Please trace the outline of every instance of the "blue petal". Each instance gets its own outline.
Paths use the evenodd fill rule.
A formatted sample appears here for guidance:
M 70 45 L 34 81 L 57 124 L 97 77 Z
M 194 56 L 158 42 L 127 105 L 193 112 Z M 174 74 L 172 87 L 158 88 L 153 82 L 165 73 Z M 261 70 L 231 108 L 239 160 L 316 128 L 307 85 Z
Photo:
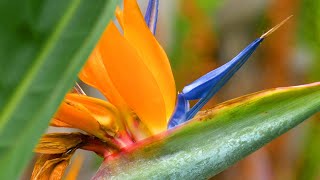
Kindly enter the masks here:
M 149 0 L 149 1 L 145 16 L 145 20 L 150 30 L 153 34 L 155 34 L 157 25 L 158 16 L 159 0 Z
M 178 95 L 177 102 L 174 113 L 173 114 L 170 119 L 169 123 L 168 124 L 168 129 L 170 129 L 186 121 L 186 114 L 189 110 L 189 101 L 185 99 L 183 93 L 179 94 Z
M 184 97 L 188 100 L 200 99 L 191 109 L 191 110 L 187 112 L 186 119 L 188 120 L 194 117 L 197 112 L 210 100 L 213 96 L 239 69 L 247 60 L 252 54 L 258 46 L 263 40 L 263 38 L 258 38 L 250 44 L 242 51 L 235 57 L 230 61 L 222 66 L 208 73 L 192 83 L 186 86 L 183 90 Z

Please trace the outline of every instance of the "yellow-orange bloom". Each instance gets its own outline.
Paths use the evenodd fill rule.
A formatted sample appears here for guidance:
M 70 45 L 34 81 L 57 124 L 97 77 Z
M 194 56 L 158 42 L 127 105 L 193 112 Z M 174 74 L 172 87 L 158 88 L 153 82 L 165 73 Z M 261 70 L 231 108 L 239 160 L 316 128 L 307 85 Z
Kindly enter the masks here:
M 119 118 L 119 113 L 117 109 L 111 104 L 105 101 L 95 98 L 90 97 L 83 95 L 73 94 L 71 93 L 66 95 L 65 99 L 60 106 L 59 110 L 55 114 L 52 122 L 51 123 L 52 126 L 65 127 L 71 127 L 80 129 L 89 133 L 103 140 L 107 140 L 106 137 L 109 136 L 115 136 L 115 135 L 121 127 L 121 123 L 117 122 Z
M 82 81 L 100 90 L 112 104 L 114 104 L 120 111 L 124 112 L 128 109 L 132 109 L 151 132 L 157 133 L 166 129 L 168 121 L 174 109 L 176 96 L 176 92 L 175 85 L 170 65 L 166 54 L 153 35 L 146 24 L 136 1 L 134 0 L 124 0 L 124 10 L 117 9 L 116 14 L 123 31 L 122 35 L 113 22 L 109 23 L 99 42 L 79 76 Z

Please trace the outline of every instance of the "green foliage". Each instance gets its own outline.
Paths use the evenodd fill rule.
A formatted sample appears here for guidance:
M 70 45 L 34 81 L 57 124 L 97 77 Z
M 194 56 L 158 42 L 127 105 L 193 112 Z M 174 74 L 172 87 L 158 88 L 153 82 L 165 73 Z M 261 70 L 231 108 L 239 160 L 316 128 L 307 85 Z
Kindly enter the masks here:
M 175 40 L 173 44 L 173 49 L 171 53 L 170 54 L 171 63 L 174 70 L 178 68 L 180 64 L 184 63 L 184 61 L 183 61 L 187 53 L 186 54 L 187 51 L 183 48 L 183 44 L 185 39 L 190 33 L 190 24 L 186 18 L 182 15 L 177 15 L 175 19 L 175 31 L 174 36 L 175 34 Z
M 217 174 L 287 131 L 296 126 L 312 115 L 320 110 L 320 82 L 303 86 L 284 88 L 278 88 L 242 97 L 226 102 L 215 107 L 214 109 L 203 112 L 197 117 L 190 122 L 170 132 L 165 133 L 142 142 L 118 155 L 106 160 L 101 168 L 97 173 L 96 178 L 115 179 L 206 179 Z
M 299 20 L 299 35 L 300 39 L 304 42 L 311 51 L 313 55 L 312 63 L 310 67 L 310 77 L 311 81 L 318 80 L 320 79 L 320 73 L 319 75 L 320 67 L 320 20 L 319 22 L 320 14 L 320 1 L 310 0 L 302 0 L 301 2 L 301 6 Z
M 307 75 L 310 81 L 319 81 L 320 79 L 320 21 L 319 22 L 320 14 L 320 1 L 308 0 L 302 0 L 300 3 L 299 30 L 299 37 L 302 41 L 312 53 L 311 62 Z M 319 165 L 320 157 L 320 140 L 319 142 L 320 135 L 319 116 L 314 117 L 306 128 L 306 135 L 301 156 L 298 172 L 298 178 L 301 179 L 311 180 L 316 179 L 320 177 L 320 163 Z
M 17 179 L 24 167 L 30 159 L 32 155 L 32 150 L 41 134 L 45 131 L 49 121 L 53 114 L 56 110 L 64 95 L 71 87 L 75 80 L 77 75 L 88 56 L 113 14 L 117 0 L 97 0 L 93 2 L 84 0 L 54 0 L 56 1 L 45 0 L 13 1 L 5 0 L 0 2 L 1 21 L 0 30 L 0 107 L 0 179 Z
M 304 149 L 302 153 L 301 154 L 302 158 L 300 162 L 299 167 L 302 169 L 299 169 L 298 177 L 300 177 L 297 179 L 309 180 L 313 180 L 318 179 L 319 176 L 320 178 L 320 152 L 319 154 L 320 143 L 319 138 L 320 140 L 320 134 L 319 117 L 315 115 L 315 118 L 312 118 L 310 123 L 309 124 L 308 131 L 306 135 L 305 140 L 303 144 Z

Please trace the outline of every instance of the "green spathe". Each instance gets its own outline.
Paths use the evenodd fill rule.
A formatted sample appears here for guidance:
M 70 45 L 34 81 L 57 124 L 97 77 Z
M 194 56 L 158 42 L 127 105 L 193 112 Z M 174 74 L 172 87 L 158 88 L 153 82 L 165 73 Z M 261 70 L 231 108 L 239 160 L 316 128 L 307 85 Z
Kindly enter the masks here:
M 320 83 L 284 88 L 277 88 L 260 92 L 228 101 L 219 105 L 212 109 L 202 112 L 190 122 L 170 131 L 148 139 L 113 156 L 106 159 L 104 163 L 96 175 L 96 180 L 101 178 L 108 179 L 112 178 L 119 179 L 206 179 L 217 174 L 267 143 L 296 126 L 312 115 L 320 110 Z

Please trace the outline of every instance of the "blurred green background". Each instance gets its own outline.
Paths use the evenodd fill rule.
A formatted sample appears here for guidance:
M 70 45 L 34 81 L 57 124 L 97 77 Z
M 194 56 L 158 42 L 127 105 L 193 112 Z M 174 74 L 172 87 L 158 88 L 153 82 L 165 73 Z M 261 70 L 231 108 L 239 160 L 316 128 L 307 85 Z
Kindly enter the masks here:
M 156 37 L 165 49 L 170 59 L 177 85 L 177 90 L 181 91 L 184 86 L 209 71 L 223 64 L 231 59 L 248 44 L 265 32 L 287 17 L 293 15 L 291 20 L 265 40 L 247 63 L 204 108 L 210 108 L 221 102 L 243 95 L 269 88 L 297 85 L 320 80 L 320 1 L 316 0 L 224 0 L 220 1 L 214 0 L 160 0 L 160 12 Z M 320 179 L 320 115 L 314 117 L 288 133 L 279 138 L 212 179 L 234 180 L 241 179 L 251 180 L 314 179 Z M 79 179 L 90 179 L 97 169 L 101 161 L 93 154 L 81 151 L 80 153 L 85 153 L 87 157 Z M 140 0 L 141 7 L 144 13 L 148 0 Z M 91 89 L 85 89 L 90 95 L 98 95 Z M 49 131 L 56 131 L 56 129 L 49 129 Z

